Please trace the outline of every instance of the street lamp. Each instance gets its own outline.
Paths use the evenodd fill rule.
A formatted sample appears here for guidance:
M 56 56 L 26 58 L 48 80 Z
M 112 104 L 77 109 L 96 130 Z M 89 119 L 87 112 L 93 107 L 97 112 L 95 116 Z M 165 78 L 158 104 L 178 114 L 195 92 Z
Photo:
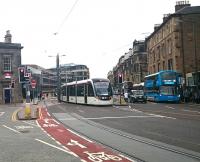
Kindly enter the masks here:
M 57 78 L 57 98 L 60 103 L 60 71 L 59 58 L 59 54 L 55 55 L 57 56 L 51 56 L 51 55 L 47 57 L 56 57 L 56 64 Z M 65 55 L 60 55 L 63 56 L 67 56 Z

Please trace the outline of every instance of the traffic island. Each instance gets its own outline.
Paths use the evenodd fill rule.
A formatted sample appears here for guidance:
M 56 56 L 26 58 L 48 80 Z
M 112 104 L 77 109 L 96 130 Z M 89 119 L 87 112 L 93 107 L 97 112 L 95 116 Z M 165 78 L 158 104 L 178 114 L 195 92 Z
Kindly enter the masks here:
M 34 120 L 38 118 L 39 116 L 39 108 L 33 105 L 27 104 L 26 104 L 24 108 L 20 109 L 17 113 L 17 116 L 18 120 Z

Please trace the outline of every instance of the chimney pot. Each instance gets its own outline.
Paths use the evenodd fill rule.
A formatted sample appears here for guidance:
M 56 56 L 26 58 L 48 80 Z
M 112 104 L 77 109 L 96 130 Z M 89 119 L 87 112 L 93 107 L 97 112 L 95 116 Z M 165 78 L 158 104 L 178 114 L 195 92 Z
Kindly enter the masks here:
M 12 35 L 10 34 L 10 30 L 8 30 L 7 29 L 6 34 L 4 38 L 5 38 L 5 43 L 12 43 Z

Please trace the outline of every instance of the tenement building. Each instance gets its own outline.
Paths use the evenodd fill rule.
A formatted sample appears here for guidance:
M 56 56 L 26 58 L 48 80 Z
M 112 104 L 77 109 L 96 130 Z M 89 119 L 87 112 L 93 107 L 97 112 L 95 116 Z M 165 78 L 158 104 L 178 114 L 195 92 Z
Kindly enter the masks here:
M 12 43 L 12 34 L 11 36 L 9 29 L 6 33 L 4 42 L 0 42 L 0 104 L 22 102 L 22 91 L 20 83 L 19 85 L 18 68 L 21 64 L 21 50 L 23 47 L 22 48 L 21 44 L 16 43 Z
M 120 57 L 117 65 L 113 68 L 113 72 L 108 74 L 108 78 L 114 77 L 113 78 L 113 85 L 116 86 L 121 83 L 125 81 L 129 81 L 133 83 L 133 84 L 137 84 L 143 82 L 144 82 L 144 76 L 148 75 L 147 74 L 147 54 L 146 50 L 145 41 L 141 40 L 134 40 L 132 48 L 129 49 L 129 51 Z
M 187 1 L 179 1 L 181 2 L 176 2 L 175 13 L 171 14 L 164 15 L 162 24 L 156 25 L 155 24 L 154 31 L 146 40 L 147 45 L 148 61 L 148 70 L 149 74 L 157 72 L 161 70 L 175 70 L 181 73 L 183 77 L 182 80 L 182 84 L 188 86 L 195 86 L 200 85 L 200 6 L 196 6 L 192 7 Z

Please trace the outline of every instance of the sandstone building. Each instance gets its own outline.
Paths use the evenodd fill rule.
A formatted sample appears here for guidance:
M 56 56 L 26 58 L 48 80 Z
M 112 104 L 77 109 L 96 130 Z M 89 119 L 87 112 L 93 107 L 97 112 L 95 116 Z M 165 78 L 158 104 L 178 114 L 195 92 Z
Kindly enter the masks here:
M 22 102 L 22 95 L 21 84 L 19 84 L 18 69 L 18 68 L 21 64 L 21 50 L 23 47 L 18 43 L 12 43 L 12 34 L 11 36 L 9 29 L 6 33 L 4 42 L 0 42 L 0 104 Z

